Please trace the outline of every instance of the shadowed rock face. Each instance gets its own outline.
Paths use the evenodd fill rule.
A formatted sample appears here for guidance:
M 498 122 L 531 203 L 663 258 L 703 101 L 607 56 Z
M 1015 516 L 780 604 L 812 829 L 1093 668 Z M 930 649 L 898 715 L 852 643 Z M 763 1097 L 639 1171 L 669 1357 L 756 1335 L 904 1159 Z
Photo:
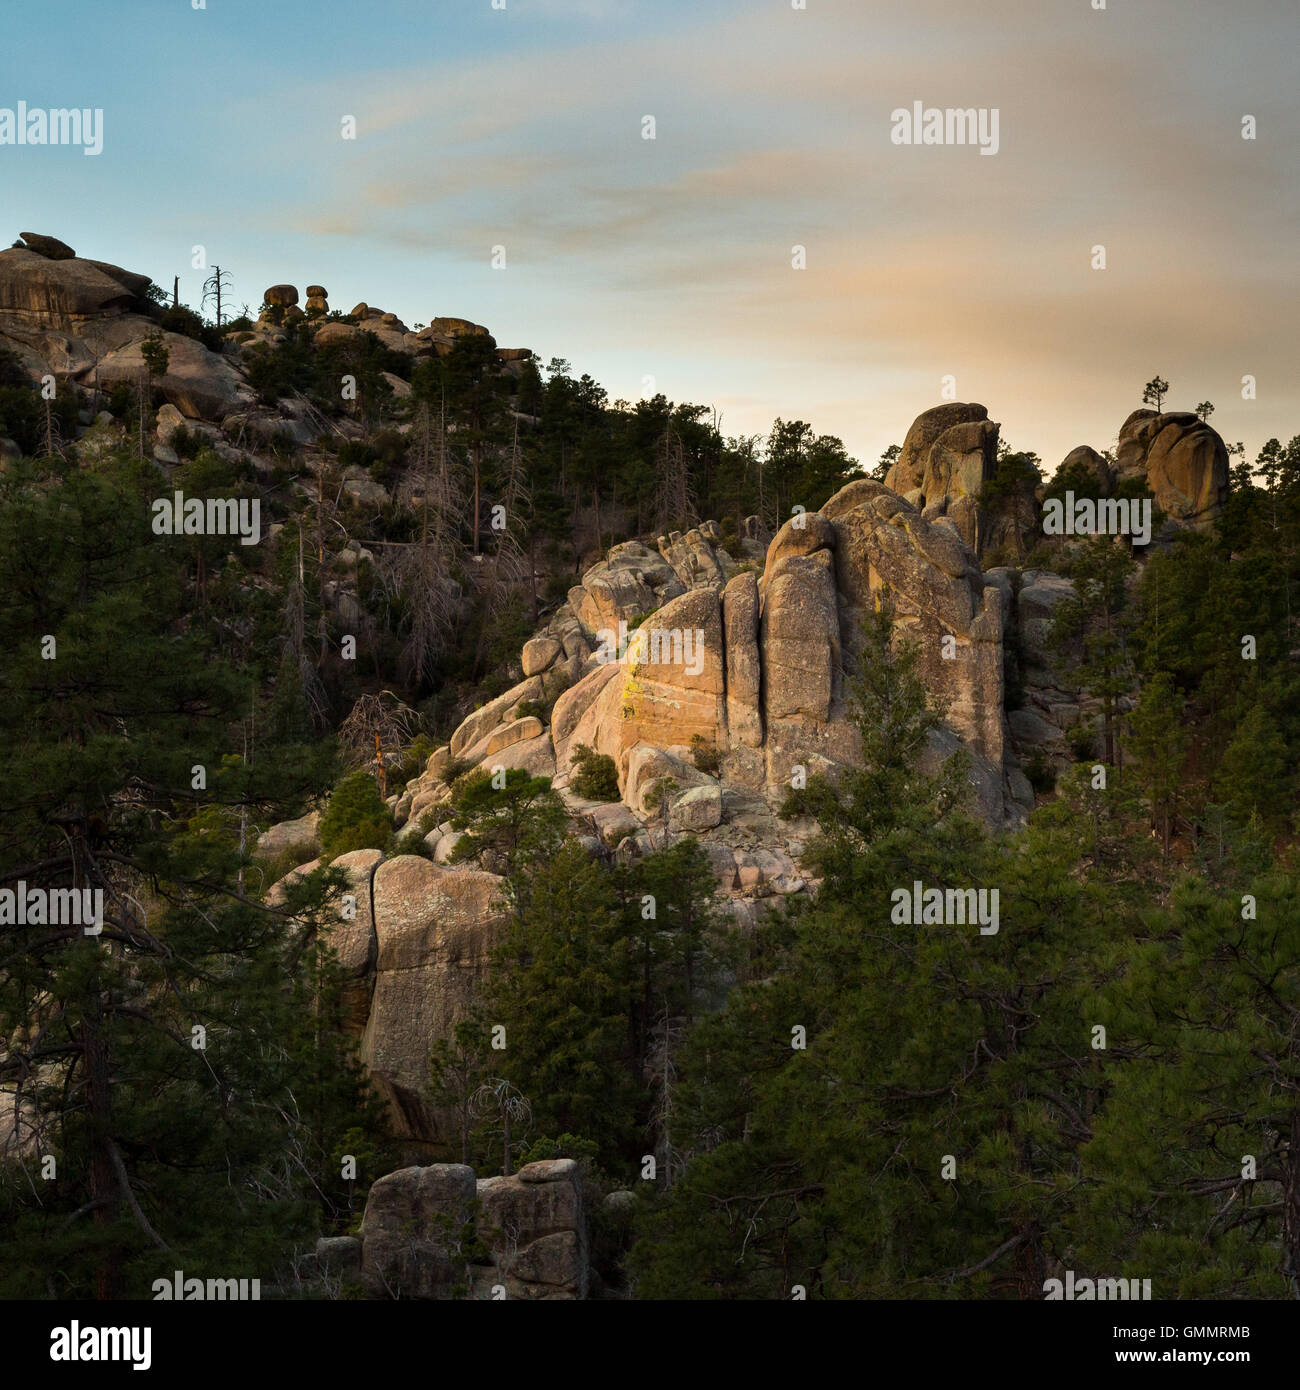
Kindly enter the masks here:
M 838 685 L 840 641 L 833 558 L 829 548 L 824 547 L 807 554 L 786 554 L 767 570 L 762 596 L 761 627 L 765 725 L 770 731 L 780 720 L 793 719 L 827 722 Z
M 280 284 L 269 287 L 264 293 L 263 300 L 268 305 L 285 308 L 297 306 L 299 302 L 299 295 L 296 287 L 288 284 Z
M 79 320 L 126 313 L 139 308 L 138 297 L 123 280 L 129 272 L 79 259 L 50 259 L 32 250 L 13 248 L 0 252 L 0 316 L 11 316 L 29 325 L 68 329 Z
M 473 1170 L 459 1163 L 400 1169 L 375 1181 L 368 1194 L 362 1229 L 361 1276 L 374 1297 L 438 1300 L 452 1299 L 455 1286 L 467 1282 L 467 1262 L 457 1254 L 462 1230 L 471 1217 L 477 1184 Z
M 477 1179 L 472 1169 L 456 1163 L 398 1169 L 375 1182 L 370 1191 L 362 1224 L 360 1275 L 372 1297 L 435 1300 L 457 1298 L 488 1299 L 502 1286 L 508 1299 L 579 1300 L 587 1297 L 589 1248 L 588 1221 L 580 1171 L 572 1159 L 529 1163 L 513 1175 Z M 463 1231 L 472 1222 L 480 1244 L 490 1253 L 491 1264 L 472 1266 L 464 1253 Z
M 24 232 L 19 235 L 27 248 L 51 260 L 66 260 L 75 259 L 76 253 L 72 248 L 58 238 L 30 232 Z
M 893 595 L 901 631 L 920 642 L 921 669 L 929 689 L 947 708 L 947 721 L 977 759 L 983 813 L 996 822 L 1002 815 L 1001 779 L 1005 737 L 1003 708 L 1002 609 L 997 589 L 987 588 L 972 553 L 949 520 L 926 521 L 917 509 L 879 483 L 865 480 L 849 484 L 823 507 L 822 515 L 834 524 L 838 536 L 835 553 L 841 624 L 850 663 L 856 654 L 857 636 L 866 612 L 884 585 Z
M 760 709 L 762 666 L 758 643 L 759 598 L 757 581 L 752 571 L 735 576 L 723 592 L 724 639 L 726 655 L 726 718 L 730 744 L 759 749 L 763 742 L 763 727 Z
M 528 754 L 518 765 L 555 779 L 591 852 L 636 857 L 652 847 L 652 834 L 698 834 L 729 904 L 747 917 L 765 895 L 807 891 L 795 868 L 803 841 L 773 816 L 797 766 L 831 775 L 860 757 L 860 738 L 846 716 L 842 678 L 855 665 L 861 622 L 887 586 L 896 607 L 900 633 L 919 642 L 923 678 L 947 708 L 945 727 L 925 757 L 942 758 L 963 744 L 971 755 L 976 807 L 995 826 L 1008 814 L 1003 792 L 1015 763 L 1004 766 L 1003 624 L 1012 589 L 986 580 L 951 518 L 926 519 L 918 508 L 879 482 L 863 479 L 847 485 L 817 513 L 790 520 L 766 548 L 761 581 L 754 568 L 725 579 L 736 567 L 708 525 L 663 541 L 658 558 L 644 546 L 624 546 L 593 568 L 520 657 L 525 680 L 470 714 L 394 805 L 399 824 L 451 798 L 443 777 L 452 758 L 505 767 L 517 750 Z M 362 1057 L 401 1138 L 446 1141 L 453 1118 L 436 1112 L 425 1097 L 429 1047 L 467 1015 L 506 920 L 501 880 L 489 872 L 441 865 L 457 839 L 445 824 L 430 835 L 437 863 L 406 854 L 379 863 L 373 874 L 373 945 L 367 923 L 341 935 L 359 1009 L 369 1004 L 362 1037 Z M 620 799 L 601 806 L 579 800 L 567 790 L 572 754 L 579 743 L 613 758 Z M 641 590 L 663 601 L 613 658 L 580 615 L 608 624 L 619 620 L 621 602 L 645 602 Z M 543 1283 L 572 1253 L 555 1241 L 536 1249 L 535 1277 Z M 696 766 L 691 745 L 697 734 L 717 757 L 716 777 Z M 548 718 L 517 714 L 523 700 L 541 703 Z M 371 871 L 370 856 L 353 866 L 358 876 Z
M 151 279 L 103 262 L 82 259 L 44 249 L 47 241 L 62 247 L 54 238 L 39 238 L 39 251 L 16 248 L 0 252 L 0 342 L 15 350 L 29 372 L 87 385 L 136 384 L 147 371 L 141 348 L 143 338 L 156 331 L 155 310 L 144 295 Z M 252 401 L 253 395 L 234 361 L 181 334 L 162 334 L 169 358 L 167 371 L 156 385 L 162 396 L 188 419 L 218 420 Z
M 1090 446 L 1082 445 L 1070 451 L 1060 465 L 1060 470 L 1068 470 L 1074 467 L 1086 468 L 1093 476 L 1104 491 L 1109 491 L 1114 481 L 1111 470 L 1104 457 Z
M 252 402 L 253 394 L 246 385 L 242 373 L 228 360 L 191 338 L 174 333 L 163 333 L 162 338 L 168 353 L 168 369 L 157 385 L 160 393 L 188 419 L 219 419 Z M 101 385 L 107 387 L 120 382 L 133 385 L 146 370 L 141 344 L 137 341 L 105 354 L 98 363 L 98 378 Z
M 1227 448 L 1218 433 L 1192 413 L 1158 413 L 1144 409 L 1133 412 L 1121 427 L 1116 455 L 1116 472 L 1120 481 L 1144 477 L 1159 509 L 1178 522 L 1193 526 L 1208 524 L 1219 513 L 1226 499 L 1229 477 Z
M 437 1116 L 427 1099 L 429 1049 L 434 1039 L 451 1036 L 483 983 L 492 953 L 506 922 L 500 877 L 471 869 L 446 870 L 418 856 L 403 855 L 380 863 L 373 880 L 373 910 L 376 944 L 373 996 L 362 1042 L 362 1059 L 376 1087 L 388 1102 L 395 1131 L 401 1137 L 428 1138 L 447 1131 L 446 1117 Z

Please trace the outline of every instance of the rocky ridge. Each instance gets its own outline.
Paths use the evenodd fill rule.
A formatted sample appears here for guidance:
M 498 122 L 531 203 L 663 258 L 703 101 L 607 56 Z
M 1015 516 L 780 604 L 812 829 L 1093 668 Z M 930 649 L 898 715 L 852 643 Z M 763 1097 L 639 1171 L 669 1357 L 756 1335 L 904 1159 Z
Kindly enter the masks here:
M 450 1031 L 474 999 L 505 920 L 491 867 L 450 867 L 457 836 L 446 817 L 451 767 L 520 768 L 553 779 L 591 853 L 632 858 L 689 833 L 706 848 L 726 910 L 741 924 L 755 921 L 773 898 L 812 890 L 798 863 L 810 826 L 775 814 L 797 771 L 834 775 L 858 756 L 856 733 L 845 716 L 844 677 L 854 666 L 860 620 L 884 586 L 894 595 L 901 632 L 918 640 L 926 683 L 948 708 L 932 757 L 962 745 L 970 752 L 972 805 L 993 825 L 1017 824 L 1035 803 L 1027 764 L 1064 765 L 1071 730 L 1091 712 L 1056 671 L 1046 639 L 1053 612 L 1073 588 L 1048 570 L 981 566 L 981 555 L 1034 533 L 1040 496 L 989 503 L 983 490 L 997 470 L 999 427 L 980 404 L 946 403 L 917 417 L 885 482 L 856 479 L 814 512 L 790 517 L 772 537 L 757 518 L 746 519 L 730 552 L 716 523 L 614 546 L 520 650 L 514 685 L 467 716 L 391 806 L 400 828 L 424 823 L 431 859 L 363 850 L 336 860 L 354 879 L 359 912 L 334 935 L 349 980 L 349 1020 L 399 1135 L 420 1144 L 441 1139 L 440 1120 L 424 1098 L 429 1040 Z M 441 317 L 414 333 L 396 315 L 359 303 L 345 321 L 329 320 L 327 289 L 308 285 L 305 311 L 293 284 L 269 287 L 260 321 L 217 352 L 171 332 L 153 455 L 163 469 L 178 461 L 169 444 L 181 427 L 200 432 L 220 453 L 268 472 L 265 440 L 285 431 L 309 454 L 323 423 L 299 400 L 260 405 L 240 363 L 252 344 L 277 341 L 288 318 L 313 317 L 318 346 L 366 332 L 412 358 L 447 353 L 460 337 L 488 332 L 469 320 Z M 138 380 L 143 370 L 142 341 L 159 326 L 148 277 L 79 256 L 57 239 L 24 233 L 24 245 L 0 252 L 0 336 L 35 379 L 48 374 L 80 391 Z M 1138 410 L 1121 427 L 1113 465 L 1085 445 L 1070 454 L 1106 485 L 1143 480 L 1173 525 L 1203 526 L 1223 504 L 1228 466 L 1222 439 L 1194 416 Z M 581 743 L 614 759 L 620 795 L 610 803 L 587 803 L 571 791 L 572 755 Z M 267 830 L 261 854 L 315 841 L 311 817 Z M 358 468 L 343 489 L 374 506 L 389 501 L 387 491 Z M 528 349 L 498 349 L 501 371 L 518 371 Z M 343 556 L 331 601 L 348 602 Z M 1008 709 L 1011 663 L 1024 698 Z M 353 420 L 330 426 L 360 435 Z M 365 553 L 345 551 L 353 569 Z

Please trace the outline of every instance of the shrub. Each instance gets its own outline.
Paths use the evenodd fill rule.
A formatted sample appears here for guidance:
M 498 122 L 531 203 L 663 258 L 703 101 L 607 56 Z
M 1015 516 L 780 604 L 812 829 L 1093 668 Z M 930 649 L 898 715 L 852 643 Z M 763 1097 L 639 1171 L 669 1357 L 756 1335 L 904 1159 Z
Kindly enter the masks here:
M 192 431 L 183 425 L 176 428 L 170 439 L 170 446 L 180 458 L 187 460 L 194 460 L 200 451 L 207 443 L 206 437 L 197 431 Z
M 344 469 L 351 466 L 368 469 L 378 456 L 377 451 L 368 443 L 362 440 L 347 440 L 340 446 L 337 456 L 339 467 Z
M 601 1146 L 595 1141 L 565 1132 L 555 1138 L 541 1136 L 522 1149 L 517 1160 L 517 1168 L 536 1162 L 572 1159 L 577 1162 L 585 1178 L 590 1180 L 600 1172 L 597 1161 Z
M 659 610 L 659 606 L 657 606 L 645 612 L 638 612 L 633 614 L 626 620 L 628 633 L 633 632 L 640 628 L 643 624 Z
M 198 341 L 214 352 L 219 352 L 223 349 L 224 335 L 220 329 L 207 325 L 199 315 L 187 306 L 175 305 L 165 309 L 159 321 L 162 330 L 185 336 Z
M 572 754 L 573 771 L 570 780 L 570 786 L 575 794 L 587 800 L 602 802 L 611 802 L 619 799 L 617 769 L 612 757 L 596 753 L 589 745 L 579 744 Z
M 475 764 L 465 760 L 452 758 L 445 766 L 441 774 L 441 781 L 448 786 L 454 786 L 463 776 L 474 768 Z
M 707 742 L 699 733 L 692 735 L 691 742 L 692 757 L 695 765 L 698 770 L 712 776 L 717 776 L 720 770 L 721 755 L 716 746 Z
M 530 699 L 520 702 L 515 711 L 515 717 L 519 719 L 534 717 L 546 724 L 548 717 L 548 712 L 546 707 L 542 702 Z
M 423 836 L 419 827 L 413 827 L 406 830 L 395 840 L 392 851 L 393 855 L 413 855 L 432 860 L 433 855 Z
M 124 382 L 116 385 L 108 392 L 107 409 L 116 419 L 123 420 L 131 418 L 135 410 L 135 393 L 131 386 Z
M 547 578 L 543 586 L 542 595 L 543 602 L 549 605 L 561 603 L 566 599 L 571 586 L 570 577 L 562 573 L 551 573 Z
M 295 456 L 297 448 L 297 442 L 291 430 L 286 427 L 280 427 L 274 430 L 267 441 L 267 446 L 273 458 L 284 461 L 290 460 Z
M 1000 457 L 993 476 L 983 483 L 978 496 L 979 503 L 986 507 L 994 506 L 1000 499 L 1023 495 L 1032 495 L 1042 480 L 1042 472 L 1037 454 L 1030 452 L 1008 452 Z
M 387 851 L 392 841 L 393 831 L 392 814 L 379 796 L 377 784 L 369 773 L 362 771 L 346 776 L 336 787 L 319 825 L 323 859 L 331 860 L 344 853 L 363 848 L 374 848 Z
M 263 888 L 268 889 L 295 869 L 317 858 L 317 851 L 308 843 L 299 843 L 288 846 L 269 859 L 261 862 L 259 866 L 263 874 Z
M 1095 731 L 1088 725 L 1081 722 L 1071 726 L 1066 731 L 1066 737 L 1076 761 L 1083 762 L 1091 759 L 1095 752 Z

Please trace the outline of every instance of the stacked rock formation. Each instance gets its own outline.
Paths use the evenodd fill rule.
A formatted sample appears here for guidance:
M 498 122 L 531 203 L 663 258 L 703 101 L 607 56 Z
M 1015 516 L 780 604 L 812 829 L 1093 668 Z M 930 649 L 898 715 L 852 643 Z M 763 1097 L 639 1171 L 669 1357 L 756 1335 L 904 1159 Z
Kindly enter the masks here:
M 900 455 L 884 479 L 887 486 L 924 512 L 929 521 L 944 515 L 950 518 L 965 542 L 978 553 L 982 547 L 981 518 L 978 499 L 981 488 L 992 477 L 996 467 L 999 426 L 988 419 L 987 409 L 981 405 L 954 402 L 930 409 L 917 418 L 907 433 Z
M 1158 413 L 1145 408 L 1133 412 L 1121 426 L 1116 454 L 1117 480 L 1144 479 L 1157 505 L 1172 521 L 1195 527 L 1206 525 L 1220 512 L 1228 494 L 1229 468 L 1226 446 L 1215 430 L 1194 414 L 1177 412 Z
M 336 861 L 353 876 L 358 913 L 337 931 L 336 947 L 350 979 L 349 1015 L 371 1077 L 389 1105 L 395 1132 L 412 1140 L 446 1139 L 447 1122 L 426 1100 L 428 1046 L 468 1013 L 505 922 L 498 877 L 484 870 L 447 865 L 459 835 L 440 814 L 453 795 L 447 779 L 467 767 L 516 768 L 553 778 L 591 852 L 636 857 L 682 832 L 701 838 L 732 916 L 751 921 L 771 895 L 808 890 L 797 864 L 808 828 L 781 821 L 774 812 L 799 769 L 833 776 L 858 756 L 857 732 L 845 715 L 842 672 L 855 663 L 858 625 L 883 586 L 891 589 L 902 628 L 919 640 L 926 679 L 949 706 L 949 726 L 934 744 L 937 756 L 964 742 L 971 755 L 973 804 L 994 824 L 1017 812 L 1008 797 L 1002 688 L 1002 594 L 986 583 L 951 520 L 926 521 L 918 509 L 879 483 L 863 479 L 845 488 L 818 513 L 793 517 L 769 543 L 756 519 L 745 526 L 743 567 L 723 546 L 715 524 L 661 537 L 655 550 L 636 542 L 614 547 L 520 653 L 520 682 L 467 717 L 392 805 L 397 825 L 421 824 L 432 858 L 361 851 Z M 620 798 L 604 805 L 583 801 L 569 787 L 574 752 L 581 743 L 613 758 Z M 283 845 L 290 831 L 278 826 L 263 853 Z M 701 744 L 712 754 L 708 773 L 696 765 Z
M 646 770 L 659 765 L 651 753 L 674 757 L 699 742 L 718 752 L 724 783 L 779 798 L 790 785 L 794 766 L 830 773 L 855 757 L 855 733 L 845 717 L 841 679 L 846 657 L 851 665 L 860 620 L 882 586 L 892 590 L 903 625 L 922 639 L 927 678 L 949 707 L 954 735 L 966 741 L 980 768 L 980 807 L 995 821 L 1003 812 L 1000 782 L 1003 745 L 1000 602 L 996 589 L 988 592 L 973 555 L 950 519 L 926 520 L 918 509 L 881 484 L 863 479 L 846 487 L 817 514 L 800 514 L 785 524 L 766 550 L 764 568 L 743 568 L 723 548 L 714 523 L 660 538 L 657 553 L 637 542 L 620 545 L 586 573 L 545 629 L 523 648 L 523 681 L 468 717 L 451 738 L 448 757 L 554 773 L 565 787 L 576 747 L 582 743 L 614 759 L 624 802 L 633 812 L 644 812 Z M 550 704 L 549 729 L 513 716 L 524 701 Z M 417 814 L 438 791 L 428 784 L 417 787 L 397 814 Z
M 553 780 L 591 853 L 637 858 L 678 834 L 694 834 L 713 864 L 719 894 L 736 920 L 754 921 L 771 895 L 810 890 L 797 865 L 809 827 L 781 820 L 775 811 L 799 771 L 835 776 L 859 757 L 858 736 L 846 713 L 843 679 L 856 666 L 861 621 L 887 587 L 903 634 L 917 641 L 925 683 L 947 711 L 927 755 L 936 759 L 962 745 L 970 755 L 971 805 L 993 826 L 1019 822 L 1036 801 L 1023 767 L 1032 759 L 1063 767 L 1074 727 L 1094 712 L 1056 671 L 1048 640 L 1053 613 L 1073 587 L 1048 572 L 981 571 L 969 537 L 987 523 L 976 496 L 996 451 L 996 429 L 981 406 L 956 405 L 927 412 L 916 422 L 890 479 L 907 493 L 869 479 L 851 482 L 815 513 L 799 513 L 770 538 L 756 517 L 743 523 L 733 558 L 714 523 L 612 548 L 521 650 L 517 684 L 469 714 L 392 805 L 397 825 L 420 824 L 433 861 L 403 855 L 385 862 L 372 852 L 353 868 L 366 876 L 372 907 L 369 947 L 352 940 L 345 953 L 355 972 L 354 1023 L 372 1076 L 390 1103 L 398 1132 L 414 1140 L 435 1140 L 446 1123 L 423 1099 L 428 1043 L 450 1031 L 471 1005 L 504 921 L 492 873 L 448 866 L 459 836 L 445 817 L 454 779 L 465 767 L 521 769 Z M 1197 459 L 1214 479 L 1217 436 L 1185 418 L 1138 414 L 1125 425 L 1122 468 L 1150 467 L 1154 487 L 1186 484 L 1192 518 L 1213 513 L 1212 485 L 1193 486 Z M 580 799 L 569 784 L 580 744 L 613 759 L 619 799 L 602 805 Z M 1014 628 L 1024 702 L 1006 712 L 1004 636 Z M 1083 448 L 1070 456 L 1112 483 L 1105 458 Z
M 51 374 L 59 384 L 106 390 L 122 382 L 133 386 L 148 373 L 140 345 L 157 330 L 162 309 L 149 298 L 151 278 L 105 262 L 83 258 L 57 237 L 23 232 L 21 244 L 0 252 L 0 345 L 11 349 L 34 380 Z M 259 342 L 278 342 L 287 323 L 305 318 L 297 287 L 288 283 L 269 286 L 263 297 L 266 308 L 251 331 L 233 335 L 224 352 L 214 352 L 186 334 L 163 332 L 169 367 L 155 387 L 186 421 L 208 422 L 213 444 L 237 460 L 244 456 L 229 440 L 269 439 L 286 430 L 300 445 L 313 441 L 320 429 L 310 421 L 297 419 L 292 403 L 284 403 L 285 413 L 258 407 L 240 362 L 243 350 Z M 414 358 L 450 354 L 457 340 L 470 335 L 489 336 L 486 328 L 461 318 L 438 317 L 416 335 L 395 316 L 361 303 L 353 312 L 359 323 L 321 323 L 315 332 L 318 346 L 347 341 L 363 331 L 372 333 L 386 346 Z M 502 370 L 518 376 L 533 354 L 527 348 L 497 350 Z M 306 309 L 322 319 L 330 311 L 324 285 L 308 285 Z M 161 439 L 161 462 L 176 462 Z M 388 498 L 371 497 L 379 505 Z
M 0 343 L 12 349 L 33 377 L 52 374 L 58 382 L 107 389 L 119 383 L 133 385 L 148 373 L 140 346 L 146 336 L 156 330 L 157 309 L 147 297 L 150 279 L 110 264 L 81 258 L 56 239 L 24 233 L 25 246 L 0 251 Z M 163 333 L 169 368 L 158 384 L 163 397 L 189 419 L 218 419 L 253 399 L 238 367 L 193 339 L 174 333 Z
M 359 1287 L 371 1297 L 434 1301 L 465 1299 L 579 1300 L 587 1298 L 589 1274 L 588 1221 L 580 1172 L 573 1159 L 529 1163 L 512 1176 L 477 1179 L 471 1168 L 455 1163 L 400 1169 L 377 1180 L 369 1190 L 360 1238 L 336 1238 L 319 1242 L 314 1260 L 320 1273 Z M 471 1232 L 474 1245 L 488 1252 L 490 1263 L 473 1263 L 467 1236 Z

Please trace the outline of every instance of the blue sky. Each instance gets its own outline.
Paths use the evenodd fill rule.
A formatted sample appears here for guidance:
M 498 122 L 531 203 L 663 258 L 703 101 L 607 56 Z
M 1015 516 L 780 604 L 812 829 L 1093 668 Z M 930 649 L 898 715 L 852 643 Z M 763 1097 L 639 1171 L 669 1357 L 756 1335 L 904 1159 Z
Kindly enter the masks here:
M 487 324 L 501 344 L 566 357 L 625 399 L 653 389 L 720 408 L 726 433 L 760 433 L 776 416 L 805 418 L 869 464 L 955 376 L 958 398 L 983 401 L 1015 446 L 1036 449 L 1051 466 L 1079 442 L 1105 448 L 1155 372 L 1171 379 L 1176 408 L 1211 398 L 1222 433 L 1255 449 L 1268 436 L 1300 433 L 1295 226 L 1300 205 L 1300 99 L 1292 71 L 1300 34 L 1296 0 L 1110 0 L 1102 13 L 1085 0 L 811 0 L 798 12 L 785 0 L 504 0 L 373 0 L 364 4 L 162 0 L 11 6 L 0 64 L 0 105 L 103 107 L 106 150 L 96 159 L 68 149 L 0 148 L 0 238 L 31 230 L 62 236 L 82 254 L 143 270 L 197 304 L 202 273 L 189 269 L 195 243 L 234 274 L 234 300 L 256 307 L 269 283 L 325 284 L 337 309 L 365 299 L 414 323 L 452 314 Z M 938 107 L 997 107 L 1001 150 L 893 146 L 889 113 L 916 100 Z M 1240 139 L 1242 114 L 1258 117 L 1259 139 Z M 1258 378 L 1258 400 L 1239 399 L 1244 374 Z M 1092 245 L 1107 246 L 1107 270 L 1090 269 Z M 357 141 L 339 138 L 343 116 L 356 116 Z M 791 270 L 793 245 L 807 247 L 808 269 Z M 494 245 L 506 247 L 506 270 L 489 266 Z M 643 116 L 655 116 L 657 139 L 641 139 Z

